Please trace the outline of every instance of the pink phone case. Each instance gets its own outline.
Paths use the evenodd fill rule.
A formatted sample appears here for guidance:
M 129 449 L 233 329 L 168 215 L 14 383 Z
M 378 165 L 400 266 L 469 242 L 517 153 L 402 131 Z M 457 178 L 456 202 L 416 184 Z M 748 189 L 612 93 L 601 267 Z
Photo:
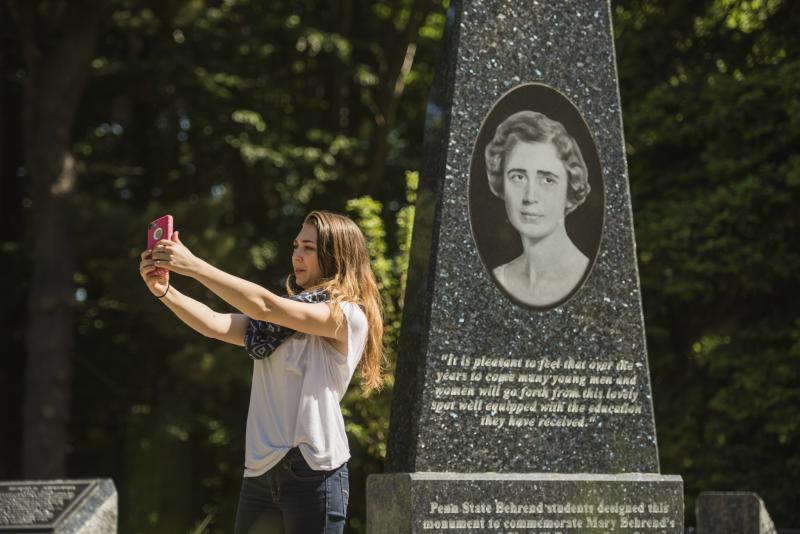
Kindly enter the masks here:
M 167 214 L 149 223 L 147 235 L 147 249 L 151 251 L 158 241 L 165 239 L 170 239 L 173 232 L 173 218 L 171 215 Z M 164 269 L 157 269 L 151 273 L 150 276 L 158 276 L 162 275 L 167 271 Z

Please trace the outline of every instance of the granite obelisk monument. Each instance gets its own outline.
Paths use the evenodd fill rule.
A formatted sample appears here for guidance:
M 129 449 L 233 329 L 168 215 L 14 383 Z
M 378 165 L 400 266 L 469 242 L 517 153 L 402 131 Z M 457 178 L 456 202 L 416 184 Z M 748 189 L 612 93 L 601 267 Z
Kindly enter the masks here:
M 386 473 L 368 479 L 368 531 L 374 533 L 452 530 L 466 532 L 684 532 L 681 477 L 660 474 L 645 339 L 609 4 L 607 0 L 452 0 L 448 11 L 443 53 L 428 108 L 424 164 L 418 198 L 391 417 Z

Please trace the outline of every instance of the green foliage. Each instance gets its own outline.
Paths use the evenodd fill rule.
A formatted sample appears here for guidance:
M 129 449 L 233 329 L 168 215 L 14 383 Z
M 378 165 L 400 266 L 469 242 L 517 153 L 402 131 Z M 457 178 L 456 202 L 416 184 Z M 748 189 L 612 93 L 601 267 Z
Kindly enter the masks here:
M 251 363 L 241 350 L 203 338 L 188 330 L 149 295 L 136 272 L 148 221 L 171 212 L 184 242 L 198 255 L 225 270 L 280 291 L 290 266 L 291 243 L 305 214 L 313 208 L 352 212 L 369 236 L 372 257 L 386 305 L 387 345 L 392 358 L 399 325 L 404 266 L 412 211 L 404 195 L 406 171 L 418 168 L 425 103 L 442 29 L 444 8 L 440 1 L 303 2 L 115 0 L 109 3 L 73 137 L 79 176 L 73 206 L 78 265 L 75 277 L 77 321 L 72 403 L 70 475 L 113 477 L 120 492 L 121 533 L 230 532 L 240 485 Z M 353 455 L 350 532 L 364 532 L 364 476 L 382 469 L 391 383 L 381 392 L 365 398 L 355 381 L 344 403 Z M 4 319 L 25 308 L 29 246 L 23 235 L 5 237 L 0 252 L 21 283 L 5 284 Z M 11 48 L 2 57 L 3 86 L 4 110 L 19 108 L 22 56 L 11 20 L 21 4 L 15 0 L 0 13 Z M 6 323 L 17 361 L 2 364 L 3 386 L 22 383 L 22 320 Z M 198 285 L 175 276 L 175 287 L 223 312 L 228 307 Z M 400 64 L 413 42 L 414 62 L 399 91 L 392 92 Z M 63 1 L 47 6 L 48 30 L 58 31 Z M 25 221 L 30 205 L 21 186 L 16 199 L 19 220 Z M 11 166 L 3 165 L 4 180 L 25 163 L 17 157 Z M 3 462 L 0 471 L 13 477 L 13 462 Z M 405 31 L 411 20 L 423 20 L 417 32 Z M 376 161 L 376 146 L 386 146 L 386 157 Z M 18 387 L 7 390 L 19 409 Z
M 76 341 L 73 371 L 70 474 L 76 477 L 113 476 L 120 493 L 121 533 L 230 532 L 239 489 L 251 366 L 241 350 L 194 335 L 147 293 L 136 271 L 147 222 L 166 212 L 173 214 L 184 241 L 200 256 L 228 271 L 278 290 L 288 269 L 290 245 L 304 214 L 315 207 L 350 212 L 370 239 L 370 252 L 386 309 L 386 342 L 392 371 L 399 330 L 422 138 L 423 113 L 445 20 L 443 3 L 388 0 L 369 2 L 260 2 L 252 0 L 110 1 L 73 138 L 79 174 L 71 222 L 79 259 L 75 275 Z M 794 481 L 800 476 L 800 387 L 800 322 L 793 296 L 799 293 L 796 203 L 800 186 L 800 4 L 786 0 L 614 0 L 613 13 L 662 470 L 685 477 L 688 513 L 701 490 L 758 490 L 779 526 L 800 526 Z M 32 262 L 29 185 L 11 110 L 20 109 L 24 68 L 13 18 L 20 1 L 0 5 L 5 41 L 2 57 L 2 196 L 2 322 L 6 344 L 0 380 L 4 420 L 18 428 L 24 359 L 24 313 Z M 383 391 L 366 396 L 354 385 L 343 402 L 353 456 L 350 532 L 364 532 L 365 475 L 382 470 L 392 379 Z M 0 476 L 16 478 L 18 432 L 3 442 Z M 407 26 L 418 17 L 423 21 L 414 36 L 414 64 L 400 86 L 393 81 L 408 51 Z M 42 2 L 43 33 L 58 30 L 63 2 Z M 176 287 L 220 310 L 227 308 L 200 286 L 175 278 Z
M 383 298 L 385 317 L 385 342 L 389 353 L 393 356 L 399 337 L 400 323 L 414 218 L 414 208 L 419 180 L 417 171 L 407 171 L 406 176 L 406 191 L 405 198 L 406 204 L 399 208 L 395 216 L 395 242 L 392 247 L 395 255 L 388 255 L 389 245 L 386 240 L 386 230 L 381 214 L 383 207 L 380 202 L 368 196 L 353 199 L 347 202 L 347 212 L 354 217 L 367 238 L 373 269 Z M 388 379 L 392 380 L 391 372 Z
M 388 362 L 385 385 L 381 391 L 365 395 L 357 385 L 357 377 L 343 399 L 342 408 L 353 456 L 349 466 L 351 474 L 350 528 L 363 528 L 366 499 L 365 483 L 367 475 L 381 472 L 386 455 L 386 442 L 388 433 L 391 399 L 394 383 L 394 370 L 396 362 L 396 350 L 402 311 L 402 296 L 404 292 L 410 240 L 410 229 L 413 222 L 414 204 L 409 204 L 398 210 L 395 219 L 397 231 L 393 243 L 387 241 L 387 232 L 382 216 L 383 207 L 380 202 L 368 196 L 351 199 L 347 204 L 347 212 L 357 223 L 367 238 L 372 266 L 378 282 L 384 307 L 385 340 Z M 416 172 L 408 172 L 406 200 L 413 202 L 417 185 Z M 392 256 L 387 253 L 390 248 L 396 251 Z
M 797 2 L 726 0 L 664 2 L 631 0 L 614 2 L 619 67 L 631 181 L 662 471 L 684 475 L 689 515 L 699 490 L 751 490 L 760 493 L 778 526 L 800 525 L 795 480 L 800 474 L 800 389 L 798 383 L 800 323 L 794 295 L 799 294 L 800 250 L 797 246 L 798 221 L 795 212 L 800 196 L 798 153 L 800 142 L 800 11 Z
M 382 463 L 386 456 L 386 439 L 388 434 L 389 414 L 394 383 L 394 374 L 402 313 L 402 308 L 408 264 L 418 177 L 417 172 L 406 172 L 406 205 L 397 211 L 395 218 L 396 230 L 394 247 L 395 253 L 391 256 L 387 255 L 388 246 L 385 226 L 381 216 L 382 204 L 368 196 L 350 200 L 347 205 L 347 211 L 355 219 L 367 238 L 369 243 L 371 261 L 376 275 L 384 306 L 384 339 L 389 364 L 386 371 L 385 387 L 380 393 L 366 397 L 357 390 L 351 388 L 343 402 L 343 412 L 348 420 L 347 429 L 350 436 L 366 454 L 371 467 L 364 474 L 381 472 Z

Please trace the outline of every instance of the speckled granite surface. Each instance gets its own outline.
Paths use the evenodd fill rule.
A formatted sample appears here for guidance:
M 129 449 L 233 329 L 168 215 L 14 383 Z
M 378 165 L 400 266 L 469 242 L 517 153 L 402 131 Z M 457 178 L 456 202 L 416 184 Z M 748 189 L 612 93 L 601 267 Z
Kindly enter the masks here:
M 367 500 L 368 533 L 444 532 L 613 533 L 620 532 L 683 533 L 683 494 L 681 477 L 659 474 L 658 458 L 609 8 L 607 0 L 451 0 L 443 56 L 433 85 L 426 123 L 425 160 L 420 183 L 391 416 L 386 473 L 368 477 Z M 564 219 L 567 235 L 589 260 L 580 282 L 556 301 L 532 303 L 502 284 L 494 268 L 519 255 L 507 235 L 513 211 L 508 200 L 495 200 L 486 182 L 485 147 L 502 121 L 519 111 L 539 112 L 562 123 L 579 146 L 587 165 L 591 190 L 585 203 Z
M 776 529 L 764 503 L 757 493 L 750 492 L 701 492 L 697 499 L 695 508 L 698 534 L 776 534 Z
M 443 59 L 434 82 L 426 127 L 426 160 L 421 177 L 391 419 L 387 471 L 618 473 L 659 471 L 650 387 L 609 7 L 605 0 L 452 1 Z M 540 311 L 520 306 L 501 291 L 482 262 L 470 229 L 469 178 L 474 145 L 483 121 L 499 98 L 510 90 L 525 83 L 544 84 L 565 97 L 583 117 L 595 145 L 600 170 L 602 225 L 597 253 L 585 282 L 566 302 Z

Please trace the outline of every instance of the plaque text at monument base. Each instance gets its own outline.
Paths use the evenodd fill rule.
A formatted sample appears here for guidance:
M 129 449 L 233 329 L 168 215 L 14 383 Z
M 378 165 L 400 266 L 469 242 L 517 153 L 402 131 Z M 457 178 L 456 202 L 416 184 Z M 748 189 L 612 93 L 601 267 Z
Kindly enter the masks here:
M 485 532 L 553 534 L 636 532 L 643 534 L 683 534 L 683 490 L 680 476 L 640 474 L 600 475 L 561 474 L 435 473 L 401 473 L 369 477 L 368 483 L 368 532 L 375 534 L 403 532 L 412 533 L 435 532 Z

